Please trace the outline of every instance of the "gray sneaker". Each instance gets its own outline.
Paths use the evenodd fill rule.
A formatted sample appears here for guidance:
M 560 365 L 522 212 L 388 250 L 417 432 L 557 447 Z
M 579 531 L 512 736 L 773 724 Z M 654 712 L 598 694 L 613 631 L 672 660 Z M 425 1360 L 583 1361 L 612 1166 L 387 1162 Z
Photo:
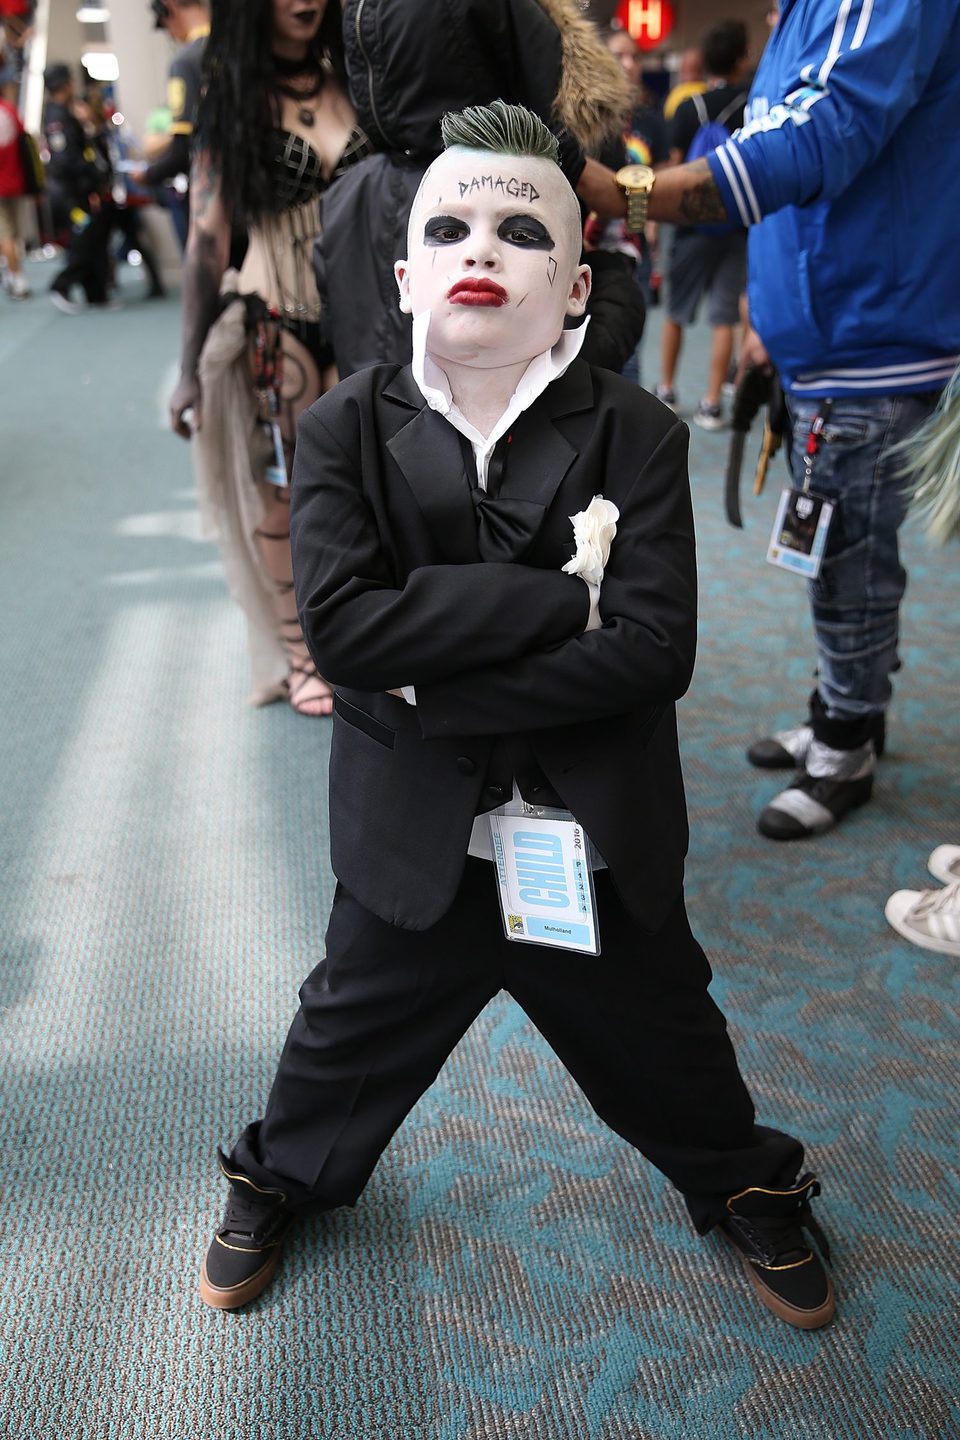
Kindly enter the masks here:
M 701 398 L 692 418 L 694 423 L 704 430 L 711 431 L 718 431 L 726 428 L 722 408 L 719 404 L 712 405 Z

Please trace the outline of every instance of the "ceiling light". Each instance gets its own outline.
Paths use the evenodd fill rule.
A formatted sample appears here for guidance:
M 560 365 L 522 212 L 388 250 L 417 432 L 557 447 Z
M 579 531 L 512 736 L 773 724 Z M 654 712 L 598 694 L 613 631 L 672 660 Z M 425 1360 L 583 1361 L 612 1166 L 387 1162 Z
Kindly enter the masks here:
M 110 17 L 110 10 L 104 6 L 83 5 L 76 11 L 76 19 L 82 24 L 99 24 L 106 23 Z
M 112 82 L 117 80 L 119 76 L 119 63 L 115 54 L 108 51 L 88 51 L 81 56 L 81 62 L 93 81 Z

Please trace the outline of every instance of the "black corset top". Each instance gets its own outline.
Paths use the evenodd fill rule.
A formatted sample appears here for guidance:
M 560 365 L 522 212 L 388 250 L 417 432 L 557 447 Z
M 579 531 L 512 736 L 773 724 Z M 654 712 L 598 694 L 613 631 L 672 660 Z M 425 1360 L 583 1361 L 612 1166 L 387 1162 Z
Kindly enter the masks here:
M 329 184 L 347 169 L 372 151 L 372 146 L 367 136 L 359 127 L 354 127 L 329 182 L 324 176 L 320 156 L 308 140 L 299 134 L 282 128 L 276 128 L 273 133 L 274 142 L 273 161 L 277 203 L 281 209 L 289 209 L 306 203 L 324 191 Z

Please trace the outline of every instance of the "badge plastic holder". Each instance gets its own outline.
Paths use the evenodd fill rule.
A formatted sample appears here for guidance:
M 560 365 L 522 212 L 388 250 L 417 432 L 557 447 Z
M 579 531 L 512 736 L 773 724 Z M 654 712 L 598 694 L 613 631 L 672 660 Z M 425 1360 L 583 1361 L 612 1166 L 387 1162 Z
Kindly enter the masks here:
M 766 557 L 768 562 L 810 580 L 815 580 L 820 572 L 834 510 L 834 502 L 807 489 L 786 487 L 781 494 Z
M 516 799 L 488 814 L 497 885 L 505 936 L 510 941 L 599 955 L 600 945 L 593 879 L 593 846 L 580 824 L 568 811 L 530 805 Z

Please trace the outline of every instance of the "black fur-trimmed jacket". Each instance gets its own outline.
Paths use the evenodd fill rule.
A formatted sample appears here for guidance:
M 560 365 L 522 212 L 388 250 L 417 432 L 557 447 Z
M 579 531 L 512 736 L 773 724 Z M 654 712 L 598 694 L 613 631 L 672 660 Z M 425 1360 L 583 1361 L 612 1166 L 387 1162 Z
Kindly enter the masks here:
M 378 151 L 337 179 L 322 200 L 322 237 L 317 246 L 317 279 L 325 304 L 327 330 L 342 377 L 374 363 L 405 363 L 410 357 L 410 321 L 399 312 L 392 265 L 406 254 L 406 228 L 412 202 L 425 169 L 441 151 L 440 122 L 443 113 L 500 98 L 535 110 L 559 138 L 561 166 L 574 187 L 585 163 L 585 152 L 615 123 L 622 98 L 616 64 L 594 38 L 572 0 L 343 0 L 343 37 L 351 92 L 360 124 Z M 584 359 L 609 368 L 620 369 L 641 336 L 644 316 L 640 292 L 618 256 L 603 256 L 597 261 Z

